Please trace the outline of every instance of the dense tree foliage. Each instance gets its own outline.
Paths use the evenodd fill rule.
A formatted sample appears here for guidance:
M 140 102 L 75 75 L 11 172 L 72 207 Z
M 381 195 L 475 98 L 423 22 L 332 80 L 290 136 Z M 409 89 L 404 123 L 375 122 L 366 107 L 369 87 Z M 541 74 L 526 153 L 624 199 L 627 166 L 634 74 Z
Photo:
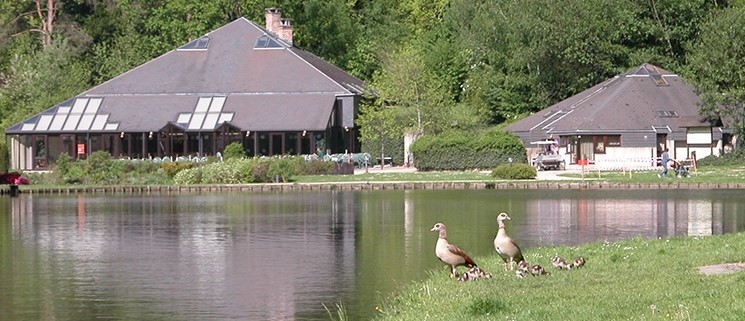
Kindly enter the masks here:
M 710 0 L 568 0 L 559 2 L 544 0 L 207 0 L 36 0 L 0 2 L 0 117 L 3 128 L 111 78 L 242 16 L 263 25 L 264 9 L 275 6 L 294 22 L 294 44 L 318 55 L 366 81 L 377 98 L 370 103 L 359 125 L 395 119 L 398 125 L 363 132 L 363 139 L 382 141 L 380 135 L 401 137 L 403 133 L 435 134 L 452 129 L 467 130 L 508 123 L 561 100 L 618 73 L 647 61 L 688 76 L 705 97 L 704 113 L 734 120 L 728 124 L 743 128 L 743 69 L 739 60 L 745 43 L 742 1 Z
M 739 6 L 722 11 L 703 25 L 700 37 L 691 45 L 688 69 L 688 77 L 698 89 L 703 103 L 702 114 L 714 119 L 721 119 L 727 127 L 735 128 L 735 134 L 742 138 L 745 133 L 745 68 L 742 62 L 745 55 L 745 6 Z

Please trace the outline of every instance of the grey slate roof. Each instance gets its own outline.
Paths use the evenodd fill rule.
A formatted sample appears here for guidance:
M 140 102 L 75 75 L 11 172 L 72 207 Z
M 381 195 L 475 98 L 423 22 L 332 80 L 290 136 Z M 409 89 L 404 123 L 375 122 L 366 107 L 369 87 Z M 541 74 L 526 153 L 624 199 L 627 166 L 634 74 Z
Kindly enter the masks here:
M 62 103 L 9 128 L 5 133 L 14 134 L 64 132 L 83 132 L 87 130 L 29 130 L 31 121 L 38 119 L 40 114 L 55 114 L 60 106 L 73 104 L 75 98 L 90 97 L 104 98 L 97 115 L 108 115 L 108 123 L 120 125 L 112 130 L 113 125 L 102 131 L 121 132 L 138 132 L 157 131 L 170 122 L 175 122 L 180 113 L 193 113 L 199 97 L 227 96 L 222 112 L 234 112 L 234 117 L 228 122 L 233 126 L 250 131 L 273 130 L 323 130 L 327 127 L 336 97 L 361 94 L 363 82 L 311 53 L 281 41 L 263 28 L 242 17 L 207 34 L 209 41 L 207 49 L 175 49 L 80 94 L 67 102 Z M 260 37 L 269 37 L 279 45 L 275 48 L 255 48 L 257 41 Z
M 654 128 L 669 128 L 673 131 L 680 131 L 681 127 L 702 126 L 709 126 L 708 122 L 698 114 L 701 102 L 691 86 L 687 85 L 679 76 L 650 64 L 644 64 L 616 76 L 512 124 L 507 129 L 521 136 L 546 136 L 551 134 L 566 135 L 587 133 L 592 134 L 618 134 L 626 132 L 655 132 Z

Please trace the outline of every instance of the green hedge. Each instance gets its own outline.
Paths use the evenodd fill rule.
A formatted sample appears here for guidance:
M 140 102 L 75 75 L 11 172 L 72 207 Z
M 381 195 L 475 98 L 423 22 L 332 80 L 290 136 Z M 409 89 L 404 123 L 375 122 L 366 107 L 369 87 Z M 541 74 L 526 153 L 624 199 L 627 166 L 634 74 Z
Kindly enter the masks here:
M 486 169 L 493 168 L 499 165 L 508 163 L 511 157 L 513 163 L 527 163 L 525 148 L 519 138 L 510 133 L 497 130 L 493 130 L 485 133 L 451 132 L 433 136 L 423 136 L 411 145 L 411 149 L 414 159 L 414 166 L 420 171 Z
M 493 169 L 491 175 L 493 178 L 500 179 L 535 179 L 537 175 L 536 168 L 524 163 L 519 163 L 515 164 L 502 164 Z
M 237 184 L 274 182 L 276 178 L 281 182 L 287 182 L 297 175 L 322 175 L 335 173 L 334 162 L 317 160 L 306 161 L 303 157 L 295 156 L 251 158 L 242 158 L 232 157 L 221 162 L 211 157 L 207 163 L 179 162 L 154 162 L 111 159 L 110 155 L 104 151 L 93 152 L 86 160 L 74 161 L 67 153 L 62 153 L 52 167 L 52 173 L 37 173 L 29 176 L 31 183 L 51 185 L 58 184 L 115 185 L 158 185 L 181 184 Z
M 402 137 L 397 137 L 393 138 L 386 138 L 383 142 L 385 157 L 391 157 L 392 164 L 397 165 L 404 164 L 404 142 Z M 371 157 L 371 162 L 370 166 L 378 165 L 377 160 L 381 155 L 381 143 L 376 141 L 377 142 L 362 142 L 361 147 L 362 153 L 368 153 Z
M 731 152 L 726 153 L 720 156 L 711 155 L 698 160 L 698 166 L 719 165 L 740 165 L 745 163 L 745 149 L 738 149 Z

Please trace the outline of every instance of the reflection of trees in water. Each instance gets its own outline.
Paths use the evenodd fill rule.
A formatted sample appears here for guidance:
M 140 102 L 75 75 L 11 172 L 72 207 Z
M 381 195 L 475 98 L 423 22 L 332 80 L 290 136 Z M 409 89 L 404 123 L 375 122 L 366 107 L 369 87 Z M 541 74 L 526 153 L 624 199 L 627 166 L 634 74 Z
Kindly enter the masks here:
M 524 249 L 537 245 L 557 245 L 632 238 L 638 236 L 653 238 L 691 234 L 719 234 L 745 230 L 740 191 L 596 190 L 466 190 L 455 191 L 409 190 L 265 193 L 213 193 L 158 195 L 23 195 L 9 200 L 8 229 L 3 229 L 13 241 L 23 243 L 26 253 L 45 264 L 28 264 L 32 273 L 56 274 L 56 280 L 35 283 L 36 291 L 63 297 L 71 291 L 97 300 L 81 298 L 78 304 L 91 306 L 104 301 L 121 316 L 146 318 L 159 315 L 196 316 L 210 316 L 219 318 L 300 319 L 325 318 L 322 304 L 343 303 L 351 319 L 369 318 L 372 304 L 384 295 L 413 279 L 425 277 L 427 271 L 442 267 L 433 254 L 436 237 L 428 230 L 434 222 L 443 221 L 451 228 L 450 238 L 476 256 L 494 255 L 492 241 L 496 231 L 496 213 L 506 211 L 514 218 L 508 224 L 509 233 Z M 17 284 L 24 277 L 12 275 Z M 92 318 L 72 311 L 70 315 Z

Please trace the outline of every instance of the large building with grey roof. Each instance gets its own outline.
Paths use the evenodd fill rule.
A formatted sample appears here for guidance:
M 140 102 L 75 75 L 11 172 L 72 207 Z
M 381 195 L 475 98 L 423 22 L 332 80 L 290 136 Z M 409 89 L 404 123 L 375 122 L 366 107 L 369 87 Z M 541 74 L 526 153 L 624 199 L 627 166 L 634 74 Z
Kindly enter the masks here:
M 711 121 L 699 115 L 701 100 L 690 85 L 676 74 L 650 64 L 643 64 L 596 85 L 510 125 L 506 128 L 521 138 L 526 146 L 529 160 L 544 150 L 542 142 L 549 140 L 556 142 L 558 151 L 566 164 L 578 164 L 582 160 L 611 167 L 653 166 L 666 147 L 674 159 L 683 160 L 721 154 L 724 145 L 729 143 L 731 132 L 721 127 L 718 121 Z
M 85 157 L 96 151 L 105 150 L 115 157 L 142 159 L 155 157 L 202 156 L 214 155 L 233 142 L 240 142 L 249 156 L 311 154 L 319 147 L 332 153 L 359 152 L 358 132 L 354 123 L 363 89 L 363 82 L 343 70 L 292 44 L 292 27 L 289 20 L 282 19 L 279 9 L 267 9 L 265 28 L 242 17 L 209 33 L 10 127 L 5 131 L 11 142 L 11 167 L 22 170 L 46 169 L 62 153 L 67 153 L 77 159 Z

